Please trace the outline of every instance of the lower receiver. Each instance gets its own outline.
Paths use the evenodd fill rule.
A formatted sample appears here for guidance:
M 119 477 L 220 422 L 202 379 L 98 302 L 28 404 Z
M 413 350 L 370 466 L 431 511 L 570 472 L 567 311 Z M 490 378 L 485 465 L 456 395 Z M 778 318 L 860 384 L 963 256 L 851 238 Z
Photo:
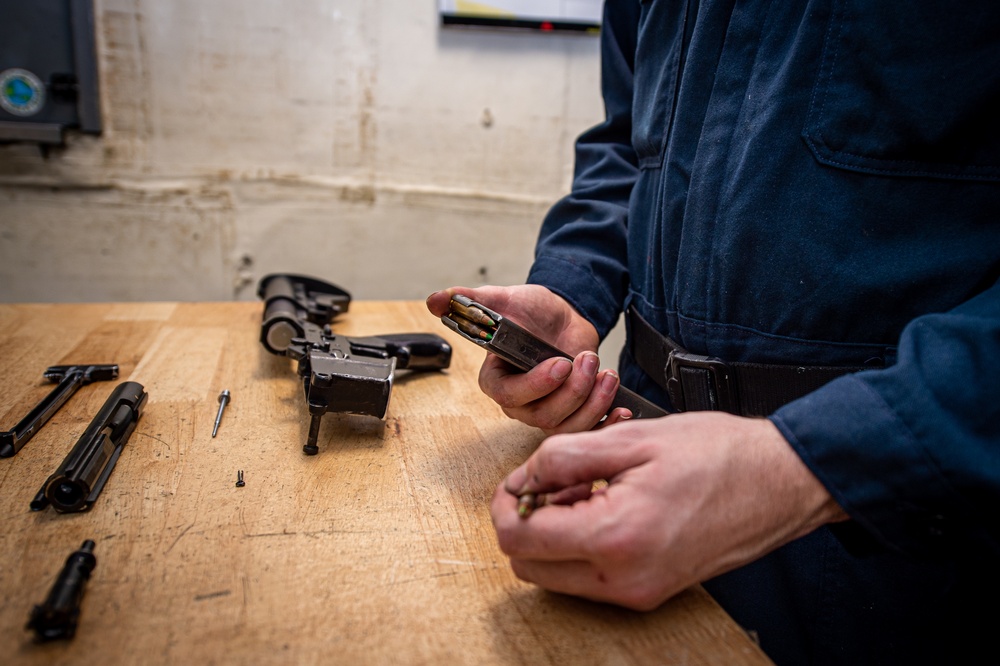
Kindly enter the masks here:
M 547 359 L 559 356 L 571 359 L 570 355 L 544 342 L 504 316 L 462 295 L 453 295 L 449 313 L 441 318 L 445 325 L 464 338 L 473 342 L 501 358 L 522 371 L 527 371 Z M 667 411 L 623 386 L 619 388 L 609 411 L 620 406 L 631 411 L 633 418 L 653 418 L 668 415 Z
M 384 417 L 388 406 L 395 370 L 441 370 L 450 366 L 451 346 L 437 335 L 426 333 L 393 334 L 364 337 L 347 337 L 333 333 L 330 324 L 338 315 L 347 311 L 350 301 L 349 293 L 337 285 L 307 276 L 288 274 L 271 274 L 261 279 L 257 293 L 264 301 L 260 340 L 267 352 L 288 357 L 297 362 L 297 372 L 302 382 L 311 419 L 308 438 L 303 450 L 308 456 L 318 453 L 318 436 L 322 417 L 327 411 Z
M 322 415 L 330 411 L 384 417 L 388 407 L 395 369 L 438 370 L 447 368 L 450 364 L 451 346 L 437 335 L 424 333 L 395 334 L 364 337 L 349 337 L 332 334 L 329 330 L 319 333 L 307 325 L 306 338 L 293 338 L 285 354 L 298 361 L 297 372 L 302 382 L 311 419 L 307 443 L 302 448 L 308 456 L 318 453 L 317 442 Z

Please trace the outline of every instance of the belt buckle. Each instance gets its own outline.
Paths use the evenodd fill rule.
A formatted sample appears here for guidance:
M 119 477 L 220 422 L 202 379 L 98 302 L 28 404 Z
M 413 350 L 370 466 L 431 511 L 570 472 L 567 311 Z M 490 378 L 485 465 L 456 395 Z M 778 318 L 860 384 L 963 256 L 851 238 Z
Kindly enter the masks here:
M 681 374 L 684 367 L 705 372 L 709 409 L 736 413 L 736 399 L 732 373 L 730 366 L 719 358 L 695 354 L 683 351 L 674 350 L 669 353 L 665 369 L 667 380 L 667 390 L 673 406 L 680 411 L 688 411 L 688 406 Z

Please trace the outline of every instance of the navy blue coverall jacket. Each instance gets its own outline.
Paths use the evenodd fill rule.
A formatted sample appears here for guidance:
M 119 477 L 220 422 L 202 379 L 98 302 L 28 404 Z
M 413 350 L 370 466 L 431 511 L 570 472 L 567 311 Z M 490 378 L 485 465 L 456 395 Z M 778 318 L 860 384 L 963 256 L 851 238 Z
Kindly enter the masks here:
M 842 528 L 821 529 L 705 586 L 778 663 L 966 663 L 988 660 L 996 627 L 1000 557 L 1000 14 L 1000 2 L 828 0 L 607 0 L 602 35 L 602 84 L 607 120 L 579 137 L 573 192 L 554 206 L 543 224 L 528 282 L 544 285 L 567 299 L 605 335 L 628 305 L 689 351 L 732 361 L 813 365 L 885 365 L 835 380 L 769 415 L 795 450 L 853 519 Z M 667 396 L 636 365 L 626 349 L 619 363 L 623 384 L 665 405 Z

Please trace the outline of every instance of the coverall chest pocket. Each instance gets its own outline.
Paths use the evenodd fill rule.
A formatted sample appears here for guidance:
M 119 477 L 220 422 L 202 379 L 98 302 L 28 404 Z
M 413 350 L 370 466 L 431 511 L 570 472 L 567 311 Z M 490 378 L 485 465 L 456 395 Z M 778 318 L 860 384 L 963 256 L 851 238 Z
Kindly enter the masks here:
M 830 166 L 883 175 L 996 181 L 1000 178 L 1000 3 L 977 3 L 973 9 L 947 1 L 875 2 L 860 0 L 833 0 L 830 21 L 803 136 L 818 160 Z
M 642 0 L 635 59 L 635 68 L 633 80 L 633 112 L 632 143 L 641 167 L 656 167 L 660 165 L 674 110 L 683 58 L 685 20 L 688 2 L 672 0 Z

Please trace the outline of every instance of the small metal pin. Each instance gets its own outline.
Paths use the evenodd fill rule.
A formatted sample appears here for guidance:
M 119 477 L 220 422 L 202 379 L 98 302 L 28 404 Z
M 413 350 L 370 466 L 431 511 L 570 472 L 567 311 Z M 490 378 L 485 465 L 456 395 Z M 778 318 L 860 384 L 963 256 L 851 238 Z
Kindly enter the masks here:
M 223 390 L 220 394 L 218 400 L 220 404 L 213 428 L 212 437 L 216 436 L 222 417 L 223 412 L 230 400 L 230 394 L 229 390 Z
M 237 480 L 235 485 L 238 487 L 244 487 L 245 485 L 244 478 L 244 474 L 243 470 L 238 470 Z

